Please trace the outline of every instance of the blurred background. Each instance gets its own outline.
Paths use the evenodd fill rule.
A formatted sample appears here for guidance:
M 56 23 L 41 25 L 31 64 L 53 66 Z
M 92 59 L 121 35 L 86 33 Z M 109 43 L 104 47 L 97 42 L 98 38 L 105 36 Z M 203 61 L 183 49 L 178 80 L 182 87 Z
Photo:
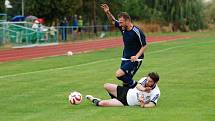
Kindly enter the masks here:
M 124 11 L 129 13 L 134 23 L 142 29 L 145 33 L 166 32 L 181 32 L 198 31 L 215 30 L 215 0 L 0 0 L 0 41 L 1 45 L 12 42 L 13 44 L 17 45 L 41 43 L 54 43 L 84 40 L 95 39 L 120 36 L 120 34 L 109 22 L 106 16 L 100 7 L 101 2 L 108 4 L 112 13 L 116 17 L 119 12 Z

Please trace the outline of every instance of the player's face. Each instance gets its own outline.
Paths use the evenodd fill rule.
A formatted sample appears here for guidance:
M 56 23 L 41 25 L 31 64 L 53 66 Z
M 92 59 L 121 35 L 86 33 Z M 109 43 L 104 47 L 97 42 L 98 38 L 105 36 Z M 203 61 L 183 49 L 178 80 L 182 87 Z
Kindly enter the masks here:
M 149 87 L 153 87 L 154 83 L 154 81 L 149 77 L 147 77 L 147 81 L 146 86 Z
M 120 17 L 119 20 L 119 26 L 124 27 L 126 27 L 126 20 L 122 17 Z

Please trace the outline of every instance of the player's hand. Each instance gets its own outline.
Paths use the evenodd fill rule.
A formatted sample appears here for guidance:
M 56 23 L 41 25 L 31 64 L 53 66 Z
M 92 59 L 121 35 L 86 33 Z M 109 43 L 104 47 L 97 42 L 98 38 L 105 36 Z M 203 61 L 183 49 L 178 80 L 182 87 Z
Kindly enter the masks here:
M 144 103 L 144 95 L 142 95 L 137 99 L 142 103 Z
M 130 60 L 132 61 L 130 62 L 134 62 L 137 61 L 138 57 L 134 56 L 131 56 Z
M 105 13 L 109 11 L 109 8 L 107 4 L 101 4 L 101 8 L 103 9 Z
M 145 90 L 144 91 L 149 93 L 150 92 L 152 88 L 150 87 L 145 87 Z

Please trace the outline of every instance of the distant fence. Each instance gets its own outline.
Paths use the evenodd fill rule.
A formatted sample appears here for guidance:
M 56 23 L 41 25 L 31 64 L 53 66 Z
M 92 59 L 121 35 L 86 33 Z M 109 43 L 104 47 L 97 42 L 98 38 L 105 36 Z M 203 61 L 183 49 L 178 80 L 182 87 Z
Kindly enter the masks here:
M 9 44 L 10 44 L 14 47 L 25 47 L 39 45 L 46 44 L 57 43 L 58 36 L 57 31 L 53 31 L 49 28 L 43 29 L 44 30 L 34 29 L 32 27 L 32 23 L 24 22 L 1 22 L 0 25 L 0 45 Z
M 115 37 L 120 35 L 120 33 L 114 26 L 108 25 L 85 26 L 80 27 L 72 26 L 66 26 L 48 27 L 42 26 L 38 29 L 34 29 L 32 28 L 33 24 L 28 22 L 0 22 L 0 46 L 6 44 L 10 44 L 14 47 L 26 47 L 37 46 L 56 43 L 61 42 L 75 41 L 86 40 L 100 39 L 102 38 Z
M 97 39 L 111 37 L 115 37 L 120 35 L 120 33 L 114 26 L 108 25 L 98 25 L 94 26 L 84 26 L 80 27 L 70 26 L 58 26 L 57 29 L 58 29 L 59 41 L 63 42 L 70 41 L 82 40 Z

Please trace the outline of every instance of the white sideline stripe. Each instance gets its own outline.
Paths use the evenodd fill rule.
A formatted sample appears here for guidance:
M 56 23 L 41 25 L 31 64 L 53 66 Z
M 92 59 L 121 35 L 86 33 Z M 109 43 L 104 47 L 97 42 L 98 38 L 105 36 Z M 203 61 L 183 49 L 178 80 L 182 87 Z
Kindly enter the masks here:
M 96 61 L 82 64 L 70 66 L 63 67 L 57 68 L 48 69 L 44 70 L 35 71 L 22 73 L 8 75 L 0 76 L 0 79 L 10 77 L 18 76 L 22 75 L 26 75 L 35 73 L 39 73 L 49 71 L 54 71 L 58 70 L 69 69 L 77 67 L 89 65 L 98 63 L 102 62 L 111 61 L 115 59 L 113 57 L 112 59 L 108 59 Z
M 49 71 L 54 71 L 58 70 L 69 69 L 82 66 L 90 65 L 99 63 L 104 62 L 106 62 L 119 59 L 120 58 L 110 58 L 112 59 L 107 59 L 95 61 L 87 63 L 76 65 L 64 67 L 56 68 L 49 69 L 36 71 L 21 73 L 16 74 L 12 74 L 1 76 L 0 75 L 0 79 L 11 77 L 13 77 L 18 76 L 31 74 L 44 72 Z M 187 46 L 189 45 L 183 45 L 181 46 L 176 46 L 163 49 L 156 51 L 154 51 L 146 53 L 147 54 L 154 54 L 163 52 L 174 49 Z M 213 42 L 202 42 L 202 44 L 205 43 L 203 44 L 208 43 L 214 43 L 215 41 L 211 41 Z
M 46 46 L 55 45 L 59 45 L 59 43 L 58 42 L 54 42 L 54 43 L 40 44 L 36 43 L 38 44 L 25 45 L 21 46 L 14 46 L 11 48 L 25 48 L 38 47 Z

